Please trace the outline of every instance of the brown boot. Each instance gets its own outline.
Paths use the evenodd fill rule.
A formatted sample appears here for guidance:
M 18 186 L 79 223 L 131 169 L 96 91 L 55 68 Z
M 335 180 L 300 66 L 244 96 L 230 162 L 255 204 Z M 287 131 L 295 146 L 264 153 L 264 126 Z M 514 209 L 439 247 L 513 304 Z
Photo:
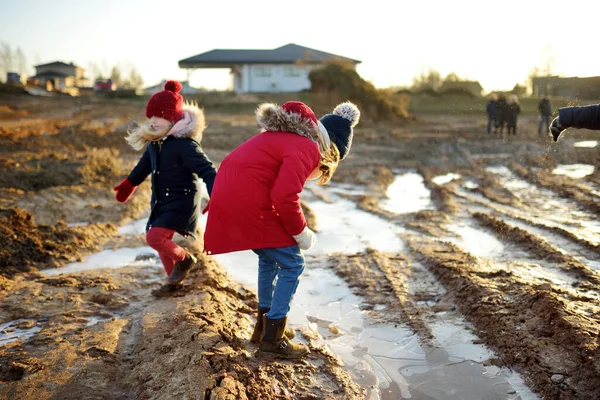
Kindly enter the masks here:
M 285 358 L 301 358 L 310 352 L 306 345 L 293 343 L 284 335 L 287 321 L 287 317 L 279 319 L 271 319 L 263 315 L 263 332 L 259 348 L 260 352 L 271 352 Z
M 172 285 L 177 285 L 181 283 L 187 276 L 192 267 L 197 261 L 196 257 L 190 253 L 186 251 L 186 257 L 181 261 L 175 263 L 173 270 L 168 279 L 168 283 Z
M 153 290 L 152 289 L 151 294 L 156 297 L 167 297 L 172 295 L 179 290 L 183 288 L 183 285 L 172 285 L 168 283 L 163 285 L 158 289 Z
M 251 339 L 251 343 L 259 343 L 262 334 L 263 326 L 263 316 L 271 310 L 268 308 L 261 309 L 259 308 L 257 312 L 257 319 Z M 286 326 L 284 335 L 289 339 L 293 339 L 295 337 L 295 333 L 293 329 Z

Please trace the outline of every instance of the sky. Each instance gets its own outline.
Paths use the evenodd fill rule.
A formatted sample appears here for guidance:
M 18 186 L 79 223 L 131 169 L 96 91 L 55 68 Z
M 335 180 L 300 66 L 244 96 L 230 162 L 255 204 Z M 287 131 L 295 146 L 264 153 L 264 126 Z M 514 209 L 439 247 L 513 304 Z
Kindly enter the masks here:
M 597 39 L 600 28 L 600 0 L 543 1 L 425 0 L 312 1 L 182 0 L 0 0 L 0 41 L 24 52 L 30 65 L 57 61 L 72 62 L 88 70 L 92 62 L 108 72 L 113 65 L 134 66 L 141 74 L 147 87 L 166 79 L 187 79 L 186 71 L 178 68 L 178 61 L 214 49 L 270 49 L 291 43 L 361 60 L 357 70 L 362 77 L 381 87 L 411 85 L 414 76 L 431 68 L 445 75 L 454 71 L 459 77 L 479 81 L 486 91 L 511 89 L 516 83 L 525 83 L 533 67 L 544 68 L 550 58 L 551 72 L 565 76 L 600 76 L 600 50 Z M 225 89 L 229 83 L 228 70 L 197 70 L 190 75 L 190 84 L 199 87 Z

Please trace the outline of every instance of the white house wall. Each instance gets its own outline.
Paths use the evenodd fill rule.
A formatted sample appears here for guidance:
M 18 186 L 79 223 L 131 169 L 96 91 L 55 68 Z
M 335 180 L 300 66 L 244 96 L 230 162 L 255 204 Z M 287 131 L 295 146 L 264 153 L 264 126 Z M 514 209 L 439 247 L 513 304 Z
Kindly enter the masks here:
M 311 84 L 308 76 L 313 66 L 288 64 L 247 64 L 242 66 L 240 75 L 242 83 L 236 84 L 234 76 L 234 89 L 239 92 L 246 93 L 275 92 L 296 92 L 311 88 Z

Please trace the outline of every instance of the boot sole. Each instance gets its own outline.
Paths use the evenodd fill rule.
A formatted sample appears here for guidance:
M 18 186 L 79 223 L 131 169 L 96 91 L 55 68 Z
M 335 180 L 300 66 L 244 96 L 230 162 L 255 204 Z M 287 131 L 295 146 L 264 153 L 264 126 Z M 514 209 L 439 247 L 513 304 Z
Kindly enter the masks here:
M 288 355 L 281 353 L 267 350 L 263 350 L 259 349 L 258 353 L 262 356 L 266 356 L 270 357 L 288 359 L 299 359 L 304 357 L 310 354 L 310 351 L 304 354 L 300 355 Z

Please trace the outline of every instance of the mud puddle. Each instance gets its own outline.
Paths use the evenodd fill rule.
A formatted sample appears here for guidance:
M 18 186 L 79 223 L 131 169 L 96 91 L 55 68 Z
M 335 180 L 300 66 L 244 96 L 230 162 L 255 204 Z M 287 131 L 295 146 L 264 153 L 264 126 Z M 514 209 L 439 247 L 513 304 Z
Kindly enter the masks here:
M 37 325 L 35 321 L 24 319 L 20 319 L 0 324 L 0 347 L 12 342 L 20 339 L 24 341 L 32 337 L 43 328 Z
M 433 202 L 431 200 L 431 194 L 429 189 L 425 186 L 423 177 L 419 173 L 412 171 L 400 173 L 396 175 L 393 182 L 388 188 L 386 194 L 388 198 L 380 202 L 380 207 L 387 211 L 398 214 L 403 214 L 435 209 Z M 452 179 L 452 177 L 442 177 L 441 180 Z
M 509 272 L 524 281 L 536 284 L 550 283 L 565 290 L 573 291 L 572 287 L 578 280 L 567 273 L 546 263 L 542 266 L 538 260 L 529 257 L 521 251 L 511 246 L 506 245 L 501 242 L 492 234 L 483 229 L 474 227 L 465 222 L 460 225 L 451 225 L 450 229 L 457 234 L 459 238 L 448 238 L 447 240 L 456 245 L 463 250 L 479 258 L 483 261 L 480 265 L 482 271 L 492 272 L 499 271 Z
M 472 193 L 467 187 L 458 189 L 456 193 L 475 202 L 490 206 L 506 213 L 516 215 L 546 226 L 561 228 L 594 244 L 600 244 L 600 221 L 591 213 L 581 210 L 570 201 L 559 198 L 549 190 L 536 187 L 524 180 L 517 177 L 507 168 L 503 166 L 487 167 L 487 171 L 497 175 L 502 185 L 513 193 L 523 204 L 523 209 L 503 205 L 492 201 L 476 193 Z
M 600 142 L 593 140 L 589 140 L 591 141 L 579 141 L 574 143 L 573 145 L 574 147 L 583 148 L 594 148 L 599 145 L 597 144 Z
M 470 325 L 455 312 L 440 312 L 431 317 L 430 327 L 433 334 L 433 345 L 423 346 L 419 337 L 411 328 L 404 324 L 374 323 L 370 316 L 371 311 L 363 310 L 364 299 L 352 293 L 347 283 L 326 267 L 328 254 L 341 252 L 350 255 L 371 248 L 396 254 L 405 250 L 405 244 L 397 234 L 403 230 L 373 215 L 357 209 L 355 204 L 324 190 L 333 202 L 310 201 L 309 206 L 317 217 L 319 230 L 317 245 L 306 253 L 307 264 L 290 310 L 289 321 L 292 326 L 308 326 L 311 330 L 319 333 L 320 340 L 342 359 L 346 370 L 360 386 L 367 389 L 369 399 L 427 398 L 440 399 L 472 399 L 491 398 L 514 399 L 537 399 L 524 385 L 521 378 L 506 368 L 497 368 L 488 362 L 494 356 L 470 330 Z M 256 256 L 251 252 L 238 252 L 214 256 L 217 261 L 224 266 L 233 279 L 256 290 Z M 421 293 L 428 291 L 428 298 L 443 295 L 444 289 L 430 274 L 423 280 L 423 274 L 415 274 L 420 278 L 411 280 L 408 291 Z M 375 305 L 374 311 L 385 311 L 386 305 Z
M 579 179 L 594 173 L 595 168 L 593 165 L 585 164 L 561 164 L 552 170 L 552 173 L 558 175 L 563 175 L 568 176 L 575 179 Z

